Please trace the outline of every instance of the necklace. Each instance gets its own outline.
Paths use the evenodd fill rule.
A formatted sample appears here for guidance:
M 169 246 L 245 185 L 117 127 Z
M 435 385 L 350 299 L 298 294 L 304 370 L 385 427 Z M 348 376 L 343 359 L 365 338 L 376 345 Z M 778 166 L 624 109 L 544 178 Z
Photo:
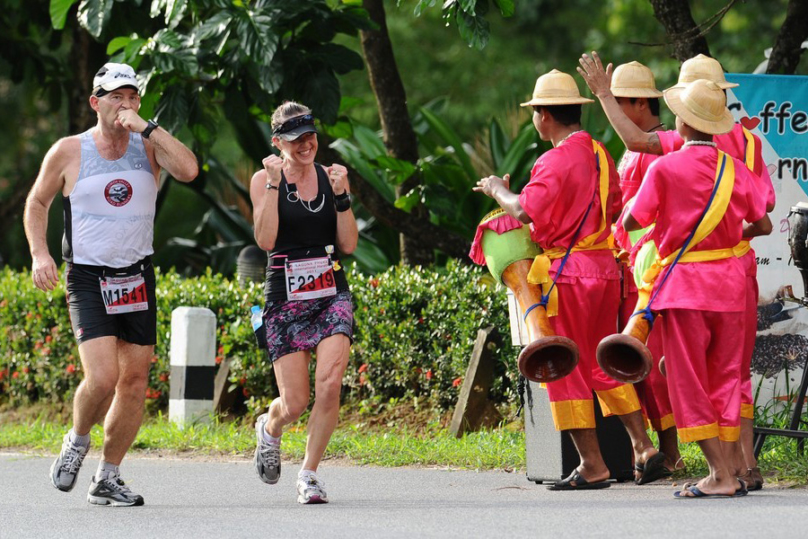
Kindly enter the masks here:
M 707 141 L 691 140 L 693 141 L 688 141 L 684 143 L 684 146 L 704 146 L 717 147 L 716 143 L 712 141 Z
M 648 133 L 652 132 L 656 130 L 661 127 L 664 127 L 665 124 L 664 123 L 660 123 L 655 126 L 645 131 Z
M 570 133 L 566 136 L 560 141 L 558 143 L 556 146 L 557 147 L 559 146 L 572 136 L 583 131 L 584 130 L 577 130 Z
M 306 201 L 302 199 L 297 191 L 296 185 L 287 183 L 286 185 L 287 193 L 287 200 L 292 203 L 298 202 L 307 210 L 312 213 L 318 213 L 323 209 L 325 202 L 325 194 L 322 195 L 322 200 L 317 208 L 312 208 L 312 202 L 315 202 L 318 197 L 310 201 Z

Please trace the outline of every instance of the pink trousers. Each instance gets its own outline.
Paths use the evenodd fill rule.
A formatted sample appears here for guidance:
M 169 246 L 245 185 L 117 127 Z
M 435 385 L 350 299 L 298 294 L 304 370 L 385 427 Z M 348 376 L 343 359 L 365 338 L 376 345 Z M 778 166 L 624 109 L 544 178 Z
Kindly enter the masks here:
M 660 318 L 666 361 L 667 380 L 675 421 L 681 442 L 697 441 L 717 437 L 723 441 L 737 441 L 740 433 L 741 385 L 742 348 L 738 346 L 738 329 L 743 327 L 745 312 L 728 313 L 682 309 L 663 309 Z

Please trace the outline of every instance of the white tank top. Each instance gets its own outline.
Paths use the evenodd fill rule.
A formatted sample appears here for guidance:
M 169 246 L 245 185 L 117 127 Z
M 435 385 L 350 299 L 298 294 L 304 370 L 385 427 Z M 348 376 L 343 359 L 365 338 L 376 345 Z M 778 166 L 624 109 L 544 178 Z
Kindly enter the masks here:
M 130 133 L 126 152 L 119 160 L 111 161 L 103 158 L 98 151 L 90 130 L 80 134 L 81 148 L 81 164 L 77 182 L 69 196 L 63 197 L 65 229 L 63 241 L 63 259 L 71 263 L 118 268 L 128 267 L 153 253 L 153 229 L 156 204 L 157 184 L 140 134 Z

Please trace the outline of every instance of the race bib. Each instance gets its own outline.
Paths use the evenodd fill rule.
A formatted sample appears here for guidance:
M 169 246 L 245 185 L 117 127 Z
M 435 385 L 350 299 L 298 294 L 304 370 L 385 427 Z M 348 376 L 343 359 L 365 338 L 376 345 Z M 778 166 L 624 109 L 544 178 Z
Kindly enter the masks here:
M 330 257 L 326 257 L 297 261 L 287 262 L 285 266 L 287 299 L 291 301 L 322 298 L 336 295 L 336 281 L 333 267 Z
M 136 275 L 121 277 L 107 277 L 100 279 L 101 293 L 107 314 L 113 315 L 148 310 L 147 288 L 144 279 L 140 273 Z

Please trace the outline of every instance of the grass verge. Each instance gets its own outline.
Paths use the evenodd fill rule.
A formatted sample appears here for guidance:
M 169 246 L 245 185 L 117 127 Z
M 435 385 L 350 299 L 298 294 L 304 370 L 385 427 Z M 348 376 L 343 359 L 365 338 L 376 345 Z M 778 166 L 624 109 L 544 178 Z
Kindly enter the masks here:
M 346 459 L 358 464 L 384 466 L 434 466 L 484 470 L 525 470 L 525 441 L 523 432 L 515 426 L 473 433 L 457 439 L 436 421 L 422 428 L 375 426 L 344 422 L 336 430 L 328 447 L 326 459 Z M 212 423 L 190 425 L 182 427 L 170 422 L 161 413 L 145 421 L 132 448 L 134 452 L 144 454 L 171 454 L 207 458 L 250 458 L 254 449 L 255 433 L 249 426 L 215 419 Z M 23 450 L 54 454 L 58 452 L 66 429 L 64 421 L 41 415 L 35 419 L 7 421 L 0 427 L 0 450 Z M 808 485 L 808 452 L 799 453 L 795 440 L 769 436 L 759 459 L 759 464 L 769 483 L 800 486 Z M 303 458 L 306 443 L 305 422 L 301 421 L 284 433 L 283 458 L 298 460 Z M 697 444 L 680 444 L 687 471 L 677 473 L 676 477 L 699 477 L 707 474 L 707 466 Z M 103 430 L 97 425 L 91 432 L 93 448 L 100 448 L 103 438 Z

